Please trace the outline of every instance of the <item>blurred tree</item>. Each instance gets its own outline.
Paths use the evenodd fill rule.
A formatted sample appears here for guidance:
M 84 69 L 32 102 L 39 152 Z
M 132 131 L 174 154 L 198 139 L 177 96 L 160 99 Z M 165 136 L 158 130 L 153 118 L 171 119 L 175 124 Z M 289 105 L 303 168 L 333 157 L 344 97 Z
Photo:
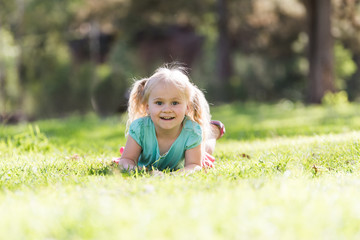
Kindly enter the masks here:
M 329 91 L 332 92 L 335 90 L 334 83 L 334 65 L 333 46 L 334 48 L 333 38 L 331 32 L 331 0 L 319 0 L 315 1 L 311 0 L 304 0 L 307 11 L 309 43 L 308 47 L 309 61 L 309 102 L 314 103 L 320 103 L 325 93 Z
M 228 0 L 217 0 L 218 22 L 218 31 L 217 54 L 216 68 L 217 78 L 217 83 L 215 86 L 217 90 L 217 100 L 228 101 L 231 99 L 231 95 L 228 94 L 230 83 L 229 85 L 230 79 L 233 73 L 231 50 L 231 42 L 229 32 L 229 19 L 228 6 L 229 8 Z
M 192 1 L 186 0 L 182 0 L 174 2 L 165 1 L 143 0 L 133 0 L 130 5 L 128 13 L 123 22 L 124 31 L 127 33 L 129 42 L 137 49 L 136 51 L 141 58 L 139 60 L 139 67 L 145 69 L 145 73 L 148 74 L 161 63 L 175 61 L 184 62 L 189 68 L 193 67 L 196 59 L 199 58 L 201 47 L 204 41 L 203 37 L 199 32 L 199 26 L 207 25 L 205 20 L 207 13 L 211 12 L 213 6 L 212 1 L 207 0 L 203 1 L 198 0 Z
M 258 54 L 259 58 L 257 65 L 258 70 L 253 70 L 249 77 L 253 79 L 252 82 L 245 81 L 247 90 L 254 91 L 256 98 L 264 94 L 271 94 L 271 88 L 278 97 L 281 89 L 285 87 L 284 91 L 291 90 L 291 85 L 294 87 L 299 86 L 297 82 L 304 82 L 306 75 L 306 69 L 308 72 L 308 86 L 307 93 L 309 102 L 319 103 L 326 91 L 335 91 L 334 82 L 334 72 L 333 41 L 331 33 L 331 0 L 322 0 L 318 1 L 306 0 L 301 1 L 285 0 L 258 1 L 242 1 L 242 6 L 248 2 L 247 13 L 233 5 L 229 8 L 236 14 L 238 21 L 229 21 L 237 23 L 236 32 L 236 43 L 242 51 L 253 58 Z M 308 53 L 308 69 L 304 68 L 302 61 L 306 48 Z M 260 68 L 264 68 L 264 76 L 260 77 Z M 259 62 L 264 62 L 264 66 L 260 66 Z M 299 3 L 303 2 L 305 10 Z M 304 32 L 308 34 L 304 39 Z M 268 79 L 266 84 L 264 79 Z M 307 48 L 303 47 L 307 44 Z
M 13 64 L 10 68 L 0 58 L 0 101 L 4 103 L 4 98 L 10 99 L 8 83 L 12 81 L 21 86 L 22 92 L 16 90 L 18 106 L 12 109 L 20 109 L 40 115 L 52 115 L 75 111 L 86 112 L 95 107 L 100 114 L 113 113 L 116 108 L 124 109 L 127 88 L 133 77 L 148 75 L 156 67 L 166 61 L 179 60 L 189 64 L 195 83 L 208 90 L 207 96 L 210 100 L 227 101 L 243 99 L 251 99 L 264 101 L 285 98 L 303 101 L 306 94 L 314 102 L 319 102 L 323 93 L 334 88 L 332 64 L 332 41 L 329 29 L 332 23 L 332 32 L 337 40 L 336 56 L 349 63 L 337 64 L 335 74 L 340 74 L 349 92 L 358 86 L 360 56 L 358 31 L 359 27 L 359 0 L 332 0 L 333 8 L 332 22 L 328 21 L 330 12 L 330 0 L 313 1 L 307 0 L 216 0 L 181 0 L 174 2 L 155 0 L 73 0 L 56 1 L 36 0 L 1 0 L 0 5 L 0 34 L 5 32 L 11 34 L 5 46 L 14 46 L 17 52 L 7 64 Z M 349 55 L 358 63 L 357 71 L 350 80 L 352 72 L 350 65 Z M 17 82 L 11 73 L 16 65 Z M 318 32 L 318 23 L 322 26 Z
M 7 97 L 11 95 L 8 91 L 8 85 L 15 85 L 9 81 L 15 81 L 18 83 L 16 87 L 18 87 L 18 85 L 22 86 L 24 80 L 22 55 L 22 44 L 21 40 L 22 34 L 22 25 L 21 23 L 23 19 L 25 3 L 21 0 L 13 1 L 5 0 L 1 2 L 0 9 L 0 22 L 1 26 L 0 28 L 2 35 L 2 41 L 4 41 L 4 34 L 7 33 L 10 35 L 9 38 L 12 39 L 16 49 L 16 54 L 13 54 L 14 60 L 10 63 L 13 66 L 5 66 L 4 59 L 3 59 L 6 54 L 3 54 L 5 50 L 1 51 L 1 75 L 1 91 L 2 99 L 0 99 L 4 105 L 2 114 L 3 116 L 2 118 L 6 121 L 7 118 L 11 118 L 11 116 L 7 116 L 9 109 L 5 106 L 7 106 L 9 102 Z M 19 88 L 19 92 L 13 100 L 15 106 L 22 104 L 23 100 L 23 88 Z M 15 69 L 16 78 L 9 78 L 11 69 Z M 8 42 L 2 42 L 2 47 L 9 45 L 7 44 L 12 44 Z
M 78 77 L 82 78 L 83 74 L 88 75 L 88 80 L 89 88 L 86 96 L 86 100 L 91 100 L 92 109 L 100 115 L 114 114 L 118 110 L 123 111 L 126 104 L 126 93 L 130 76 L 126 76 L 126 72 L 130 70 L 127 65 L 121 64 L 127 61 L 122 59 L 129 54 L 119 53 L 117 45 L 120 38 L 125 36 L 122 28 L 118 26 L 118 22 L 122 22 L 128 11 L 130 1 L 126 0 L 106 0 L 102 1 L 96 0 L 89 0 L 83 2 L 73 21 L 69 30 L 69 45 L 71 50 L 73 67 L 73 71 L 79 73 Z M 120 54 L 121 60 L 115 55 Z
M 348 78 L 345 84 L 345 88 L 348 94 L 350 99 L 353 100 L 360 97 L 360 37 L 359 33 L 360 29 L 360 1 L 354 0 L 333 0 L 334 19 L 335 19 L 333 26 L 333 34 L 336 39 L 343 44 L 344 47 L 350 51 L 351 57 L 355 66 L 355 71 L 350 71 L 352 75 Z M 346 66 L 350 66 L 351 62 Z
M 192 26 L 199 20 L 198 13 L 205 10 L 199 10 L 205 6 L 204 2 L 183 0 L 173 3 L 166 1 L 156 1 L 144 0 L 140 1 L 116 0 L 90 0 L 85 1 L 75 20 L 72 24 L 72 32 L 75 38 L 70 42 L 74 58 L 82 60 L 79 62 L 89 61 L 91 55 L 93 60 L 93 91 L 96 95 L 96 103 L 93 98 L 93 106 L 101 112 L 101 108 L 108 109 L 109 103 L 105 106 L 106 101 L 100 98 L 108 99 L 97 88 L 101 88 L 103 92 L 112 92 L 119 88 L 113 84 L 121 85 L 123 90 L 118 92 L 117 96 L 126 96 L 126 85 L 132 83 L 128 79 L 133 78 L 134 74 L 143 76 L 153 71 L 157 67 L 165 62 L 177 61 L 186 63 L 190 68 L 198 55 L 203 39 Z M 98 76 L 96 68 L 103 68 L 98 61 L 94 61 L 94 56 L 100 55 L 105 64 L 112 66 L 108 76 Z M 101 36 L 109 36 L 114 43 L 111 50 L 108 46 L 110 42 L 101 41 Z M 103 43 L 105 48 L 109 51 L 109 59 L 102 56 Z M 126 84 L 117 83 L 113 78 L 117 77 Z M 94 32 L 94 23 L 98 26 Z
M 78 1 L 62 1 L 52 2 L 41 0 L 30 0 L 26 1 L 22 0 L 13 1 L 9 0 L 2 0 L 0 10 L 0 20 L 4 28 L 8 29 L 13 38 L 18 51 L 16 64 L 17 72 L 17 87 L 19 90 L 16 110 L 20 111 L 27 114 L 35 114 L 35 104 L 41 106 L 53 101 L 46 101 L 51 95 L 48 87 L 50 82 L 55 82 L 56 76 L 66 62 L 66 53 L 62 52 L 65 41 L 67 28 L 71 21 L 77 8 Z M 42 109 L 38 107 L 36 109 Z
M 228 9 L 229 11 L 229 31 L 231 42 L 231 48 L 234 73 L 230 79 L 232 99 L 251 99 L 264 101 L 282 98 L 288 98 L 294 100 L 302 100 L 302 96 L 305 88 L 304 81 L 306 77 L 305 50 L 307 39 L 304 33 L 306 31 L 305 24 L 305 9 L 302 4 L 295 0 L 271 0 L 267 1 L 255 0 L 250 1 L 230 1 Z

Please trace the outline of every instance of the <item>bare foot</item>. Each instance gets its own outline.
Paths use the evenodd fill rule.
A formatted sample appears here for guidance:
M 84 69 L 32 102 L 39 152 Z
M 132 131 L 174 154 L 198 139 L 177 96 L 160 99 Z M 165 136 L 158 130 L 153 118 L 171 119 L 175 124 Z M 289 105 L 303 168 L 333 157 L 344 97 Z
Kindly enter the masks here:
M 221 134 L 219 127 L 215 125 L 211 124 L 212 130 L 212 137 L 214 137 L 216 139 L 220 138 Z

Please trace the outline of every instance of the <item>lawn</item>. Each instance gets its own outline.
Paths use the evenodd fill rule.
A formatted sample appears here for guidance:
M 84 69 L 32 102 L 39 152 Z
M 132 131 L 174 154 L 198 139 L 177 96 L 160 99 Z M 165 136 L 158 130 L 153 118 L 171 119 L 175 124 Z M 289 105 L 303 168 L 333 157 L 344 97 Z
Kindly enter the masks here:
M 276 104 L 240 103 L 212 107 L 213 118 L 223 120 L 228 132 L 218 143 L 216 151 L 216 168 L 186 176 L 166 174 L 160 177 L 141 172 L 132 174 L 122 173 L 111 163 L 111 158 L 119 156 L 118 149 L 125 144 L 125 116 L 115 116 L 101 119 L 92 114 L 59 119 L 38 121 L 33 123 L 7 126 L 0 125 L 0 239 L 360 239 L 360 131 L 360 104 L 345 104 L 330 106 L 307 106 L 284 101 Z

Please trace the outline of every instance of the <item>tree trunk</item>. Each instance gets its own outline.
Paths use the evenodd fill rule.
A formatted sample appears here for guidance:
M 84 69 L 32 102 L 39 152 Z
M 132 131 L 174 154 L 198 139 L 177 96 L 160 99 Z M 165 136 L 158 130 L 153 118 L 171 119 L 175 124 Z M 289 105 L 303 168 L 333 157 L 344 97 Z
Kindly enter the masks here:
M 228 23 L 227 0 L 217 0 L 218 8 L 218 34 L 219 34 L 217 50 L 217 64 L 216 62 L 217 80 L 216 87 L 218 91 L 218 99 L 221 100 L 226 101 L 230 100 L 230 94 L 226 92 L 229 88 L 229 80 L 232 74 L 232 64 L 231 57 L 230 42 L 228 30 Z
M 360 53 L 353 51 L 353 55 L 352 59 L 356 65 L 356 70 L 354 74 L 351 77 L 348 83 L 347 90 L 347 91 L 349 95 L 349 100 L 356 100 L 356 98 L 359 98 L 359 93 L 360 85 L 359 81 L 360 77 Z
M 2 116 L 5 116 L 6 112 L 6 103 L 7 99 L 6 84 L 6 78 L 5 65 L 2 59 L 0 59 L 0 105 L 1 103 L 0 110 L 0 123 L 2 120 Z M 2 51 L 3 49 L 2 45 L 3 43 L 1 40 L 0 45 L 1 43 L 0 50 L 0 56 L 4 55 Z M 2 35 L 2 24 L 0 21 L 0 39 L 2 38 L 1 33 Z
M 96 101 L 94 94 L 96 85 L 97 85 L 99 80 L 97 74 L 96 68 L 97 66 L 97 62 L 99 61 L 100 57 L 100 26 L 98 22 L 99 21 L 93 20 L 91 23 L 91 29 L 89 35 L 89 42 L 90 54 L 91 62 L 93 66 L 92 76 L 91 87 L 91 104 L 94 110 L 95 110 L 98 114 L 100 110 Z
M 320 103 L 325 93 L 329 91 L 334 91 L 334 77 L 333 70 L 334 64 L 333 41 L 331 33 L 331 0 L 305 0 L 305 5 L 307 9 L 309 29 L 308 36 L 309 34 L 309 45 L 308 47 L 309 55 L 309 103 Z
M 17 104 L 20 111 L 23 111 L 24 106 L 25 102 L 26 84 L 26 79 L 25 73 L 26 75 L 26 70 L 24 62 L 23 52 L 24 48 L 23 45 L 23 25 L 25 9 L 25 1 L 23 0 L 16 0 L 16 6 L 17 4 L 16 13 L 16 19 L 14 33 L 14 41 L 18 48 L 18 53 L 16 61 L 17 76 L 19 85 L 19 91 L 20 93 L 16 104 Z

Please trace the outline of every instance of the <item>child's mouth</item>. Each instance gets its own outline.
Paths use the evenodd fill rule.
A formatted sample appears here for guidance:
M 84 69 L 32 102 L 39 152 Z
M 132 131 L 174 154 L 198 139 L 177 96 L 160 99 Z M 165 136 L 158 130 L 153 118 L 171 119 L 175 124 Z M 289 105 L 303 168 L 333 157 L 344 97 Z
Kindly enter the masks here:
M 176 117 L 159 117 L 163 120 L 171 120 L 175 118 Z

